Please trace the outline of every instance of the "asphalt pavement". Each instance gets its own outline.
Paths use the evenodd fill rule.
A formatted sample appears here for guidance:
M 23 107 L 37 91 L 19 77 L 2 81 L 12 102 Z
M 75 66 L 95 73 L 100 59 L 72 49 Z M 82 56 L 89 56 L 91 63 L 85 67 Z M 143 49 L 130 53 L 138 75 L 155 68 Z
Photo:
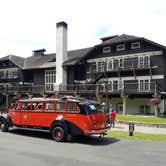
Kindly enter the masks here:
M 85 137 L 74 140 L 72 142 L 60 143 L 54 142 L 48 132 L 35 131 L 19 130 L 12 130 L 8 133 L 4 133 L 0 132 L 0 166 L 51 166 L 55 165 L 60 166 L 157 166 L 165 166 L 166 142 L 131 140 L 122 140 L 114 138 L 104 137 L 105 138 L 93 137 Z M 119 129 L 117 125 L 115 129 Z

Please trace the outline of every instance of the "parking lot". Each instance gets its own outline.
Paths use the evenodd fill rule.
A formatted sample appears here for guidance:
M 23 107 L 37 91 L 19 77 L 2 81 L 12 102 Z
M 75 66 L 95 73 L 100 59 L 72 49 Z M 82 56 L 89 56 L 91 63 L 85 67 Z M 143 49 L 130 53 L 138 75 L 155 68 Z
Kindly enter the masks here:
M 14 130 L 7 133 L 0 133 L 0 165 L 9 166 L 28 166 L 32 165 L 39 166 L 50 166 L 54 165 L 63 166 L 69 165 L 67 166 L 111 166 L 109 165 L 118 166 L 142 166 L 146 165 L 155 166 L 161 166 L 165 165 L 166 143 L 162 142 L 142 141 L 120 140 L 113 138 L 86 137 L 78 138 L 71 142 L 63 143 L 57 143 L 52 140 L 50 135 L 46 132 L 37 131 Z

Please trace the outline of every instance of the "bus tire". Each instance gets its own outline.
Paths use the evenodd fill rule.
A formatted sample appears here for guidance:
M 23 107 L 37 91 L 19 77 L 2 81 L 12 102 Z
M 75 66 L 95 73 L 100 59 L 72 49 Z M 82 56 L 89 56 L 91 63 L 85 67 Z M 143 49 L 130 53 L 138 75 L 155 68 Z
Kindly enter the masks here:
M 1 132 L 7 132 L 9 130 L 9 126 L 7 122 L 3 121 L 0 123 L 0 128 Z
M 57 142 L 62 142 L 66 141 L 67 137 L 67 131 L 65 131 L 65 129 L 63 127 L 59 126 L 55 126 L 52 130 L 52 135 L 53 139 Z

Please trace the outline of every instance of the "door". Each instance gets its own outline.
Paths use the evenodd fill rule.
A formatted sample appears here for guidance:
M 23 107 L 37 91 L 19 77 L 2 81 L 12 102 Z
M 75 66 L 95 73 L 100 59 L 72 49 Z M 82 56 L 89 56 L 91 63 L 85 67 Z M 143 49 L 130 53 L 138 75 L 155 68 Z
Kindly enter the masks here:
M 14 108 L 9 111 L 9 116 L 11 117 L 12 121 L 15 125 L 20 125 L 20 117 L 21 107 L 21 103 L 17 103 L 14 107 Z

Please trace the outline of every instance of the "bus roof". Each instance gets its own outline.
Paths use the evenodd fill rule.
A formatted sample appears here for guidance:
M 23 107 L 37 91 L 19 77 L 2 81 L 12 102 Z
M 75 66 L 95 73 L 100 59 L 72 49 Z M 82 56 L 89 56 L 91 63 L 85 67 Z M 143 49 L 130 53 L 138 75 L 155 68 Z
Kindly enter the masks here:
M 17 101 L 20 102 L 43 102 L 58 101 L 70 101 L 78 103 L 87 104 L 97 104 L 97 102 L 93 100 L 88 100 L 80 98 L 73 97 L 69 98 L 65 97 L 59 98 L 44 98 L 36 97 L 38 98 L 25 99 L 21 99 Z
M 38 98 L 24 99 L 17 100 L 20 102 L 41 102 L 45 101 L 43 102 L 54 101 L 66 101 L 66 100 L 68 101 L 79 102 L 83 101 L 77 98 L 64 98 L 66 97 L 60 98 L 39 98 L 41 97 Z

